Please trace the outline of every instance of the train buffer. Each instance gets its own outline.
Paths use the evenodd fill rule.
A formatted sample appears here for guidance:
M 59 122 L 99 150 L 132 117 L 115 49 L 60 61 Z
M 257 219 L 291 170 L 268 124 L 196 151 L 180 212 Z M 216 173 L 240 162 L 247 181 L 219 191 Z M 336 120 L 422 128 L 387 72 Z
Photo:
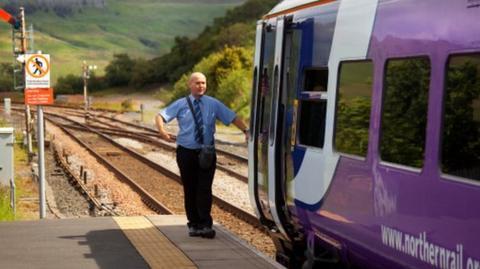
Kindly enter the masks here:
M 0 252 L 0 268 L 43 268 L 47 269 L 62 268 L 112 268 L 116 269 L 149 268 L 181 269 L 186 268 L 239 268 L 243 269 L 252 268 L 282 268 L 280 265 L 252 249 L 218 225 L 214 225 L 218 235 L 214 240 L 195 237 L 188 237 L 186 229 L 186 220 L 185 216 L 158 215 L 160 216 L 118 217 L 89 218 L 0 223 L 0 244 L 2 248 Z

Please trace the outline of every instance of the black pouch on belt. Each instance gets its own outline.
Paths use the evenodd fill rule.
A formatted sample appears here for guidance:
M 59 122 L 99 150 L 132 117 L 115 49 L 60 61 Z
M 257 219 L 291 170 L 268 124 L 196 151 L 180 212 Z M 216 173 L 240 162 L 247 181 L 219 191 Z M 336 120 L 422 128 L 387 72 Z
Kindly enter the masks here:
M 199 164 L 200 168 L 204 169 L 208 169 L 209 168 L 214 164 L 215 158 L 215 147 L 212 145 L 203 145 L 199 154 Z

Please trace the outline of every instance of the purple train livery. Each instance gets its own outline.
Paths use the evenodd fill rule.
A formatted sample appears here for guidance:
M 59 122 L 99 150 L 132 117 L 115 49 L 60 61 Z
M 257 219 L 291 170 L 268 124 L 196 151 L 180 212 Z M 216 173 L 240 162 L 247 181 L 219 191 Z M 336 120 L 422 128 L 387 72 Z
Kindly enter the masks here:
M 421 268 L 480 269 L 480 0 L 284 0 L 257 23 L 256 45 L 249 146 L 249 188 L 252 205 L 263 225 L 267 227 L 277 249 L 276 259 L 290 268 Z

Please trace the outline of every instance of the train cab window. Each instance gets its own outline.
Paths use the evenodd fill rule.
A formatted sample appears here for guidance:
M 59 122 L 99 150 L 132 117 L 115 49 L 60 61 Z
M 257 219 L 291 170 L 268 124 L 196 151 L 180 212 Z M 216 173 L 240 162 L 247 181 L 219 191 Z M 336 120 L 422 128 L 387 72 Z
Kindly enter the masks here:
M 446 75 L 444 101 L 443 116 L 442 143 L 442 171 L 447 174 L 464 178 L 480 181 L 480 54 L 473 54 L 471 55 L 463 55 L 451 56 L 448 62 Z
M 428 103 L 428 94 L 430 79 L 430 65 L 429 58 L 416 58 L 389 60 L 386 66 L 383 91 L 383 102 L 380 141 L 380 151 L 382 160 L 388 162 L 418 168 L 423 167 L 425 147 Z
M 303 100 L 300 105 L 300 109 L 299 132 L 299 143 L 303 145 L 321 148 L 323 148 L 324 142 L 325 126 L 326 110 L 327 104 L 326 100 Z
M 335 147 L 338 152 L 364 157 L 367 155 L 369 136 L 370 113 L 371 107 L 373 65 L 371 61 L 355 61 L 353 62 L 343 62 L 340 66 L 340 71 L 336 112 L 335 137 Z
M 326 92 L 327 90 L 328 73 L 328 69 L 307 69 L 306 71 L 305 69 L 304 84 L 304 91 L 313 92 Z

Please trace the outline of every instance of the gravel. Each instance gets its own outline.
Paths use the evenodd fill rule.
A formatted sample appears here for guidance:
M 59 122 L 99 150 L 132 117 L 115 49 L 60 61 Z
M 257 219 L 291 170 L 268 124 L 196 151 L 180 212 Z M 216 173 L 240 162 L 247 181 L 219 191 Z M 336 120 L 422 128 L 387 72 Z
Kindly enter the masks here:
M 106 192 L 107 200 L 116 205 L 116 211 L 124 216 L 147 215 L 155 214 L 142 201 L 140 196 L 136 192 L 132 190 L 130 186 L 118 180 L 115 175 L 101 164 L 86 150 L 57 127 L 47 122 L 47 130 L 56 137 L 53 141 L 61 153 L 64 149 L 69 156 L 69 160 L 72 165 L 72 169 L 79 172 L 80 166 L 84 166 L 91 178 L 88 182 L 87 186 L 90 193 L 94 193 L 95 185 Z
M 56 207 L 64 217 L 70 218 L 75 217 L 86 217 L 90 216 L 89 203 L 69 182 L 62 168 L 56 165 L 56 163 L 52 149 L 48 149 L 45 154 L 46 172 L 46 179 L 53 193 L 56 205 Z

